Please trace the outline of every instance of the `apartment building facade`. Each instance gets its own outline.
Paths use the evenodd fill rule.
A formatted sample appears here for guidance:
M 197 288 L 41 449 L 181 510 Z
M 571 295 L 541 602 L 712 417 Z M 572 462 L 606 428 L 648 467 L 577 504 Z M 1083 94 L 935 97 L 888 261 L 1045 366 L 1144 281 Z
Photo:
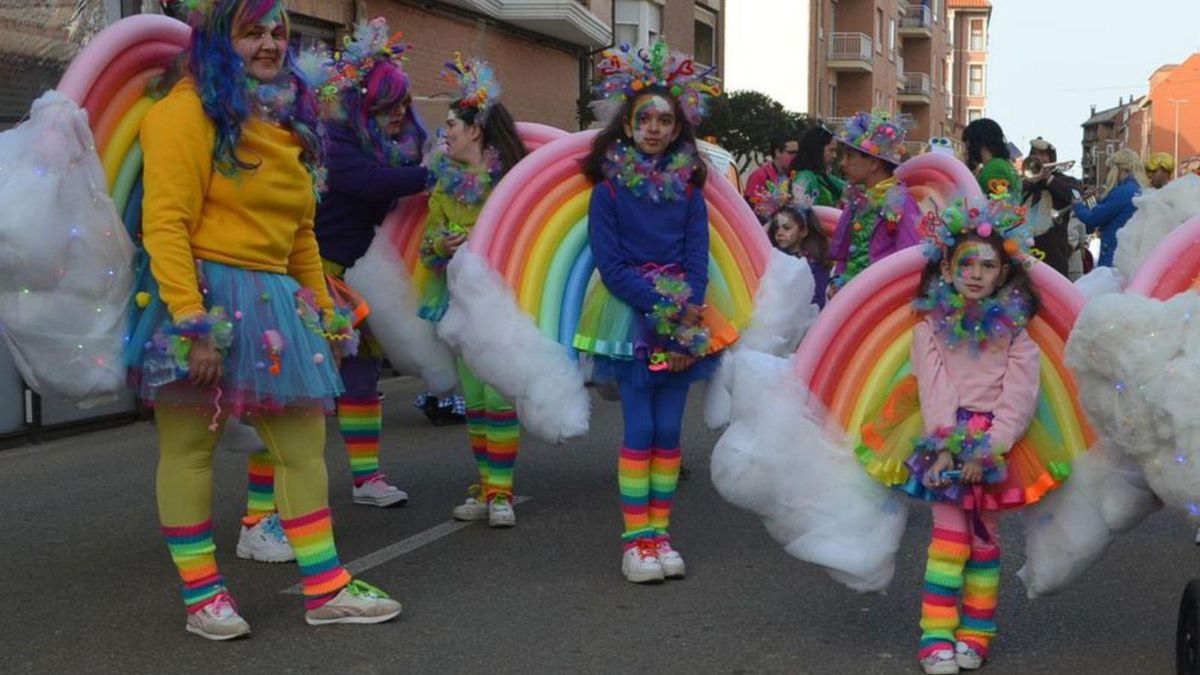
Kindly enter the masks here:
M 810 23 L 810 59 L 815 65 L 810 76 L 808 112 L 833 123 L 860 110 L 884 110 L 912 115 L 916 125 L 910 132 L 909 155 L 920 153 L 931 136 L 955 136 L 951 117 L 952 107 L 949 93 L 951 36 L 948 0 L 922 0 L 915 2 L 900 0 L 813 0 Z
M 947 88 L 949 96 L 949 115 L 952 125 L 951 133 L 954 138 L 961 138 L 961 134 L 966 125 L 975 120 L 986 116 L 987 100 L 988 42 L 992 7 L 990 0 L 948 0 L 950 27 L 950 44 Z

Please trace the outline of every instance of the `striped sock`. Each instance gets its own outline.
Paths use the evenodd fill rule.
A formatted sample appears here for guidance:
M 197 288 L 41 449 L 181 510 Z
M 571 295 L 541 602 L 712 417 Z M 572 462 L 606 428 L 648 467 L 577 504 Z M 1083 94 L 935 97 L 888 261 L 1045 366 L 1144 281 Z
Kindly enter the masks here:
M 248 461 L 248 476 L 247 509 L 243 522 L 247 527 L 252 526 L 266 516 L 275 511 L 274 494 L 274 481 L 275 467 L 268 450 L 264 449 L 251 455 Z
M 308 514 L 289 519 L 281 518 L 281 524 L 296 555 L 300 570 L 306 607 L 310 610 L 322 606 L 351 581 L 351 575 L 340 565 L 333 537 L 331 511 L 326 507 Z
M 466 412 L 466 423 L 469 443 L 477 468 L 482 499 L 482 490 L 487 486 L 489 468 L 488 459 L 487 436 L 487 421 L 484 409 L 481 404 L 479 407 L 467 407 Z
M 169 526 L 165 525 L 161 527 L 172 559 L 176 566 L 183 582 L 182 594 L 188 612 L 192 613 L 198 611 L 211 602 L 221 592 L 225 590 L 223 578 L 218 571 L 215 556 L 215 546 L 212 536 L 212 524 L 211 519 L 202 523 L 188 526 Z
M 649 525 L 654 529 L 656 541 L 669 540 L 668 528 L 673 500 L 676 490 L 681 462 L 681 448 L 666 449 L 653 448 L 649 469 Z
M 654 531 L 649 518 L 651 449 L 638 450 L 622 447 L 620 453 L 618 478 L 624 527 L 622 538 L 625 550 L 634 547 L 638 539 L 654 537 Z
M 379 466 L 379 457 L 381 422 L 381 399 L 377 396 L 358 398 L 344 396 L 338 399 L 337 411 L 340 429 L 346 446 L 354 486 L 359 487 L 371 479 L 382 476 Z
M 959 626 L 958 599 L 963 582 L 963 567 L 970 554 L 970 538 L 969 533 L 934 527 L 932 540 L 928 552 L 920 625 L 922 632 L 918 658 L 924 658 L 937 650 L 949 648 L 953 652 L 956 630 Z
M 487 430 L 486 435 L 487 477 L 484 486 L 485 497 L 489 500 L 496 494 L 512 495 L 514 467 L 519 447 L 519 425 L 515 409 L 507 404 L 497 406 L 489 395 L 486 417 Z
M 955 633 L 956 639 L 966 643 L 976 650 L 980 655 L 986 658 L 990 642 L 996 635 L 995 613 L 997 600 L 1000 571 L 1000 550 L 998 546 L 992 546 L 988 548 L 973 550 L 964 570 L 963 603 L 963 615 L 960 627 Z

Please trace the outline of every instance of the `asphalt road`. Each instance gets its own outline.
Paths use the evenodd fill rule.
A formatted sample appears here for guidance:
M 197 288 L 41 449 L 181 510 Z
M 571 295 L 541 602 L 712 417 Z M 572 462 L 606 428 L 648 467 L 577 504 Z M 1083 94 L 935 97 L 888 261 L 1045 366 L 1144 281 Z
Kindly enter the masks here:
M 652 587 L 630 585 L 620 577 L 619 515 L 615 475 L 620 419 L 616 405 L 596 399 L 590 436 L 560 448 L 528 440 L 517 465 L 518 522 L 513 530 L 448 526 L 450 508 L 460 501 L 473 473 L 463 427 L 434 428 L 409 404 L 420 385 L 411 378 L 385 382 L 384 469 L 412 495 L 409 506 L 386 510 L 352 505 L 344 450 L 331 423 L 328 456 L 337 540 L 343 563 L 389 549 L 361 576 L 391 593 L 406 605 L 399 621 L 378 626 L 306 627 L 299 596 L 283 592 L 299 580 L 293 566 L 242 562 L 232 554 L 245 490 L 244 456 L 226 450 L 217 457 L 214 517 L 221 568 L 253 630 L 251 639 L 212 644 L 185 632 L 177 578 L 159 533 L 154 503 L 155 430 L 148 422 L 0 452 L 0 673 L 470 673 L 914 673 L 920 582 L 928 536 L 928 511 L 915 506 L 889 594 L 862 596 L 834 583 L 821 570 L 790 558 L 768 537 L 757 518 L 728 505 L 715 492 L 708 477 L 708 455 L 717 436 L 703 428 L 695 390 L 685 432 L 684 462 L 695 473 L 678 494 L 672 532 L 688 563 L 688 579 Z M 1002 529 L 1005 553 L 999 614 L 1001 636 L 984 674 L 1173 673 L 1176 605 L 1185 582 L 1200 574 L 1200 550 L 1192 544 L 1192 528 L 1181 515 L 1159 513 L 1117 543 L 1080 584 L 1058 597 L 1029 601 L 1014 574 L 1022 559 L 1020 517 L 1009 517 Z

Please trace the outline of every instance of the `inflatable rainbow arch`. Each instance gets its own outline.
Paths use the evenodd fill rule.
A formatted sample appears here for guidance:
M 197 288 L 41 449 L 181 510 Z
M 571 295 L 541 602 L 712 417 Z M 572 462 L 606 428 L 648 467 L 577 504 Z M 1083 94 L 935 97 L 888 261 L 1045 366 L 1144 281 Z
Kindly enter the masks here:
M 1126 290 L 1130 292 L 1159 300 L 1166 300 L 1179 293 L 1189 290 L 1200 291 L 1200 216 L 1195 216 L 1163 238 L 1150 255 L 1138 269 Z

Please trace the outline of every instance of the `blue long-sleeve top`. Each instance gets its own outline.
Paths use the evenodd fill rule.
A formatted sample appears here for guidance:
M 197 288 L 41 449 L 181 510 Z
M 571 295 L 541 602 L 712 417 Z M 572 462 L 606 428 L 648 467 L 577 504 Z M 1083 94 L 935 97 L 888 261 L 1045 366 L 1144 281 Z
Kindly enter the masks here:
M 328 191 L 324 194 L 316 212 L 315 231 L 321 257 L 347 267 L 353 265 L 369 248 L 377 227 L 399 198 L 422 192 L 426 186 L 427 170 L 420 166 L 392 167 L 366 151 L 354 131 L 344 125 L 331 125 L 328 129 L 326 152 L 327 183 Z
M 590 200 L 588 230 L 591 250 L 602 281 L 612 294 L 639 312 L 650 312 L 661 297 L 640 271 L 647 262 L 661 265 L 676 264 L 682 268 L 692 292 L 691 303 L 703 304 L 708 280 L 709 239 L 707 207 L 700 190 L 690 186 L 687 198 L 656 203 L 639 198 L 618 182 L 607 180 L 595 186 Z
M 1074 213 L 1085 226 L 1089 233 L 1099 230 L 1101 237 L 1101 251 L 1098 266 L 1112 266 L 1114 253 L 1117 246 L 1117 233 L 1137 210 L 1133 203 L 1133 198 L 1141 193 L 1141 186 L 1131 174 L 1115 185 L 1095 206 L 1090 208 L 1081 203 L 1076 205 Z

